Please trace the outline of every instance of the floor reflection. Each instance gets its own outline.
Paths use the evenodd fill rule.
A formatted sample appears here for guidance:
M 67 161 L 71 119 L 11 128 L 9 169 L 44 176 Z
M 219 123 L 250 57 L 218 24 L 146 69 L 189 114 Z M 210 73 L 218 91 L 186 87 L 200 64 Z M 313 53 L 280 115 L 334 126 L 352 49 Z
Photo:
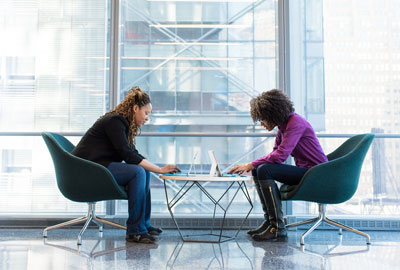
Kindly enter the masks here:
M 211 243 L 203 244 L 196 244 L 180 241 L 176 245 L 167 262 L 166 267 L 167 270 L 178 269 L 184 269 L 185 264 L 201 259 L 201 264 L 197 264 L 198 268 L 205 269 L 254 269 L 253 265 L 250 259 L 238 242 L 234 240 L 232 241 L 219 244 L 209 244 Z M 197 252 L 192 252 L 193 250 L 197 250 Z
M 324 245 L 301 245 L 292 248 L 295 248 L 306 254 L 309 254 L 325 258 L 355 254 L 364 253 L 369 252 L 371 246 L 367 244 L 360 246 L 359 245 L 355 246 L 343 245 L 342 242 L 342 236 L 340 236 L 339 241 L 335 244 L 332 245 L 328 244 Z
M 76 242 L 70 242 L 62 241 L 61 243 L 47 240 L 47 238 L 44 238 L 43 243 L 44 245 L 67 251 L 87 259 L 87 269 L 94 269 L 93 262 L 95 259 L 101 256 L 105 256 L 110 254 L 124 250 L 128 250 L 126 245 L 116 247 L 117 241 L 109 239 L 106 240 L 100 237 L 95 243 L 94 245 L 89 242 L 91 241 L 85 241 L 84 245 L 76 245 Z
M 263 255 L 260 266 L 261 266 L 261 269 L 295 269 L 299 266 L 296 260 L 292 260 L 293 256 L 296 252 L 288 245 L 287 241 L 271 242 L 260 242 L 252 241 L 251 243 L 254 248 L 258 248 L 263 250 Z
M 344 233 L 342 240 L 335 231 L 316 231 L 310 237 L 304 246 L 300 246 L 299 238 L 303 232 L 289 232 L 288 240 L 281 242 L 255 242 L 243 231 L 236 240 L 219 244 L 182 242 L 178 232 L 174 230 L 167 230 L 161 235 L 158 244 L 146 244 L 126 243 L 124 234 L 119 230 L 108 230 L 102 238 L 98 237 L 97 230 L 90 230 L 86 236 L 81 247 L 76 246 L 76 230 L 63 230 L 44 241 L 40 230 L 15 229 L 11 230 L 0 229 L 0 270 L 20 270 L 33 269 L 49 270 L 58 269 L 103 269 L 107 270 L 118 269 L 157 269 L 186 270 L 217 269 L 241 270 L 256 269 L 306 269 L 398 269 L 400 248 L 400 234 L 396 232 L 371 232 L 372 245 L 368 246 L 362 238 Z
M 92 248 L 88 251 L 87 252 L 88 246 L 87 242 L 85 246 L 81 245 L 75 245 L 75 248 L 69 246 L 53 243 L 45 238 L 44 239 L 43 241 L 44 245 L 45 245 L 54 247 L 68 251 L 80 256 L 91 259 L 95 259 L 97 257 L 106 255 L 112 253 L 127 249 L 127 246 L 114 247 L 110 248 L 110 246 L 114 246 L 116 242 L 113 240 L 105 240 L 101 238 L 98 239 Z M 99 247 L 100 243 L 104 243 L 105 249 L 96 251 Z

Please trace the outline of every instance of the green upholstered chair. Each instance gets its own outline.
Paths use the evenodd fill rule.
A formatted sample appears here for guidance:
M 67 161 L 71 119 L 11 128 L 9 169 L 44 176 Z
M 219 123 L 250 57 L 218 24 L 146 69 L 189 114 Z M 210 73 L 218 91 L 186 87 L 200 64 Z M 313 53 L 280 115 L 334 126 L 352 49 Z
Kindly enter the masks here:
M 337 204 L 342 203 L 348 200 L 353 196 L 357 189 L 358 183 L 363 162 L 367 152 L 374 138 L 374 134 L 364 134 L 354 136 L 345 141 L 342 145 L 333 152 L 328 155 L 328 162 L 317 165 L 307 171 L 298 185 L 282 185 L 280 189 L 281 200 L 299 200 L 319 203 L 319 216 L 315 218 L 287 225 L 288 228 L 310 223 L 315 222 L 301 237 L 300 244 L 304 246 L 304 238 L 308 235 L 323 222 L 339 228 L 340 235 L 343 229 L 347 230 L 366 237 L 367 244 L 371 244 L 369 235 L 329 219 L 326 217 L 325 210 L 327 204 Z
M 64 137 L 55 133 L 43 132 L 42 136 L 47 146 L 52 158 L 55 170 L 57 183 L 59 189 L 63 196 L 70 200 L 77 202 L 83 202 L 88 203 L 88 215 L 56 225 L 45 228 L 43 234 L 46 239 L 47 231 L 83 222 L 85 223 L 78 236 L 78 240 L 77 244 L 81 246 L 81 237 L 84 232 L 90 223 L 92 221 L 99 226 L 99 231 L 103 232 L 103 224 L 106 224 L 127 230 L 125 226 L 100 218 L 95 215 L 95 203 L 99 201 L 119 199 L 127 199 L 128 197 L 123 187 L 119 186 L 110 172 L 103 166 L 93 162 L 72 155 L 71 152 L 74 148 L 74 145 Z

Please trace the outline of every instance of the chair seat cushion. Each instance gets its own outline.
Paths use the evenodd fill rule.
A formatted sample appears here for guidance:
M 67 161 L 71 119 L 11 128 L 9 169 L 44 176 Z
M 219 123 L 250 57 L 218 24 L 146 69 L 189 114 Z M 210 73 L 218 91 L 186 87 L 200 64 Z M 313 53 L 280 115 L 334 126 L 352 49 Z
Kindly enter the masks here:
M 294 190 L 295 188 L 296 190 L 297 185 L 285 185 L 285 184 L 280 187 L 280 192 L 283 193 L 290 192 Z

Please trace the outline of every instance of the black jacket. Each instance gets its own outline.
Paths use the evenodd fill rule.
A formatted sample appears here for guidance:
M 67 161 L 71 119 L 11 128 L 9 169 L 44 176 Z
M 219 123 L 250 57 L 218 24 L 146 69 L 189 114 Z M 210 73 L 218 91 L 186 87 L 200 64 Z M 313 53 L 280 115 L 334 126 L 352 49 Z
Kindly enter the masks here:
M 112 162 L 120 162 L 124 161 L 129 164 L 139 164 L 145 157 L 139 154 L 135 146 L 130 147 L 128 141 L 129 123 L 123 116 L 114 114 L 109 114 L 97 120 L 93 125 L 86 133 L 72 152 L 76 156 L 98 163 L 106 167 Z

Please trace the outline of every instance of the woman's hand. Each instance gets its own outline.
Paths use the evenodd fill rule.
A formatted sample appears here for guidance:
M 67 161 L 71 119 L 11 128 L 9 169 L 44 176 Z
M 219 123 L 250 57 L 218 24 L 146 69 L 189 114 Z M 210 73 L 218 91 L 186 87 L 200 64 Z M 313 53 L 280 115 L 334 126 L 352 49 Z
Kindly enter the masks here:
M 248 172 L 254 169 L 254 168 L 251 162 L 247 164 L 238 164 L 231 168 L 229 172 L 227 173 L 231 174 L 238 173 L 236 174 L 241 174 L 245 172 Z
M 168 165 L 167 165 L 161 168 L 160 171 L 161 174 L 169 173 L 173 173 L 180 172 L 180 170 L 176 165 L 172 165 L 170 164 Z

